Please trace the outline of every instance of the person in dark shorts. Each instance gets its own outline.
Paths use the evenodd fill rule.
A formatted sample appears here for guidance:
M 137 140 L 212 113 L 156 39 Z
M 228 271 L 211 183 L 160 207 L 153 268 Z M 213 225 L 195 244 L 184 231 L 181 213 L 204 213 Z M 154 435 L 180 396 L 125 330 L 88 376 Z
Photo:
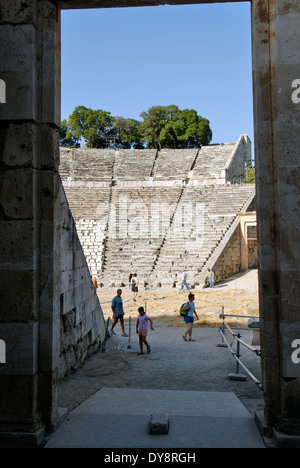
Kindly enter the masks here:
M 122 290 L 118 288 L 117 292 L 117 296 L 114 297 L 112 301 L 111 308 L 113 312 L 113 322 L 111 328 L 111 334 L 116 335 L 115 331 L 114 333 L 114 328 L 120 319 L 120 322 L 122 330 L 122 336 L 128 337 L 126 336 L 128 336 L 125 331 L 124 324 L 124 318 L 123 301 L 121 296 L 122 294 Z
M 135 272 L 132 276 L 131 281 L 131 288 L 133 295 L 133 301 L 137 302 L 136 301 L 136 298 L 138 294 L 138 280 L 137 275 Z

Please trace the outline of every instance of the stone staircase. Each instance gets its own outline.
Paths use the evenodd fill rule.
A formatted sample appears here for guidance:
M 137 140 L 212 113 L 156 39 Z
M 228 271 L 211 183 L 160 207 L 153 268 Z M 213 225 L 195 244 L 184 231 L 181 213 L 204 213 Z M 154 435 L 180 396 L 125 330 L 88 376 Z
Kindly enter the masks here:
M 68 200 L 69 206 L 76 224 L 77 232 L 89 266 L 92 276 L 97 276 L 102 267 L 102 260 L 105 236 L 109 212 L 109 201 L 111 189 L 103 187 L 99 188 L 91 187 L 69 187 L 65 184 L 64 188 Z
M 187 187 L 178 207 L 172 226 L 159 253 L 150 276 L 150 282 L 156 279 L 171 278 L 175 281 L 180 277 L 180 272 L 184 269 L 188 274 L 190 281 L 196 281 L 198 276 L 203 269 L 210 256 L 218 245 L 234 221 L 238 213 L 253 194 L 255 189 L 253 185 L 221 185 L 202 187 Z
M 218 178 L 225 167 L 227 161 L 236 145 L 236 143 L 225 143 L 227 144 L 215 145 L 210 145 L 202 147 L 196 164 L 193 170 L 193 176 L 197 178 L 198 177 L 213 178 Z
M 170 225 L 170 220 L 176 208 L 182 189 L 179 187 L 125 188 L 113 186 L 110 219 L 107 237 L 107 246 L 101 274 L 101 281 L 106 284 L 113 280 L 126 283 L 130 273 L 136 273 L 143 278 L 148 278 L 162 242 Z
M 162 149 L 159 153 L 159 155 L 153 176 L 156 179 L 185 179 L 193 166 L 194 162 L 197 157 L 200 150 L 196 148 L 196 149 L 173 150 L 171 149 Z
M 73 180 L 95 181 L 99 180 L 105 182 L 110 182 L 111 180 L 112 169 L 115 162 L 116 153 L 114 150 L 106 149 L 80 149 L 82 148 L 71 149 L 61 148 L 60 161 L 60 174 L 63 181 L 67 180 L 69 177 Z
M 114 168 L 114 178 L 117 180 L 130 180 L 150 178 L 151 174 L 155 159 L 156 159 L 157 151 L 155 150 L 124 150 L 122 149 L 116 152 L 116 160 Z

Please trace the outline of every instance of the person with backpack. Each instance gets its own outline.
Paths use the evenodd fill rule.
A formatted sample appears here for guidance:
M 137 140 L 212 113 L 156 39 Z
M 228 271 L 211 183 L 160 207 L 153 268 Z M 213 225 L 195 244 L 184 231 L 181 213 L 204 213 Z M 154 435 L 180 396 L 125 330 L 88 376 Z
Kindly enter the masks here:
M 187 326 L 187 330 L 183 336 L 184 341 L 191 341 L 189 342 L 196 341 L 192 339 L 192 334 L 194 319 L 194 315 L 196 316 L 196 320 L 200 320 L 195 309 L 195 306 L 194 301 L 195 297 L 193 293 L 188 294 L 188 302 L 187 302 L 181 307 L 181 311 L 180 313 L 183 317 L 184 315 L 184 320 Z M 187 335 L 189 335 L 189 340 L 187 339 Z

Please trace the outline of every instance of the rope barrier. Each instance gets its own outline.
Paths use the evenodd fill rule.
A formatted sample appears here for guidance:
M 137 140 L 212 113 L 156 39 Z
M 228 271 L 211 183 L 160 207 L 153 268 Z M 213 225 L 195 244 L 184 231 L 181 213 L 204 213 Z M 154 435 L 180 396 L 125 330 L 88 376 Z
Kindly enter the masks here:
M 218 328 L 221 335 L 232 355 L 235 359 L 237 363 L 236 372 L 228 375 L 231 380 L 244 381 L 246 380 L 246 376 L 240 373 L 239 367 L 241 366 L 258 387 L 263 390 L 261 383 L 245 365 L 240 359 L 241 356 L 240 351 L 240 345 L 242 345 L 254 353 L 259 357 L 261 356 L 261 352 L 241 339 L 241 335 L 234 333 L 233 329 L 225 322 L 225 317 L 250 318 L 258 319 L 260 317 L 248 316 L 244 316 L 224 314 L 224 310 L 222 307 L 222 314 L 220 314 L 220 318 L 223 320 L 222 325 Z M 231 335 L 237 342 L 237 352 L 234 352 L 225 335 L 225 328 L 229 331 Z M 255 328 L 247 329 L 243 327 L 234 327 L 234 329 L 255 330 L 259 330 L 259 328 Z

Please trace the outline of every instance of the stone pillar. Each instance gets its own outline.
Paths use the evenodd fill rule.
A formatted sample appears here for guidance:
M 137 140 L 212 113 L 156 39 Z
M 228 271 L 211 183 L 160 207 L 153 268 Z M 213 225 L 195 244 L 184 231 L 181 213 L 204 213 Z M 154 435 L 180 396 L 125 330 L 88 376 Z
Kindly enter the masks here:
M 299 161 L 300 135 L 300 93 L 294 88 L 298 83 L 294 81 L 300 78 L 300 0 L 252 0 L 254 102 L 255 114 L 255 143 L 257 183 L 258 245 L 260 288 L 260 312 L 262 320 L 263 382 L 265 397 L 265 417 L 267 424 L 285 433 L 300 434 L 300 364 L 298 363 L 294 340 L 300 339 L 300 260 L 299 237 L 300 202 L 300 165 Z
M 45 427 L 54 423 L 57 418 L 57 376 L 60 322 L 59 313 L 60 232 L 58 224 L 60 217 L 58 164 L 59 160 L 58 141 L 58 129 L 60 122 L 60 10 L 49 0 L 0 0 L 0 77 L 6 84 L 6 103 L 0 103 L 0 316 L 0 338 L 6 342 L 6 364 L 0 364 L 0 445 L 14 444 L 13 437 L 19 431 L 19 442 L 24 439 L 26 445 L 37 443 Z
M 256 212 L 247 212 L 243 213 L 240 213 L 240 217 L 241 239 L 241 270 L 246 270 L 249 268 L 248 243 L 248 227 L 251 226 L 256 226 Z

